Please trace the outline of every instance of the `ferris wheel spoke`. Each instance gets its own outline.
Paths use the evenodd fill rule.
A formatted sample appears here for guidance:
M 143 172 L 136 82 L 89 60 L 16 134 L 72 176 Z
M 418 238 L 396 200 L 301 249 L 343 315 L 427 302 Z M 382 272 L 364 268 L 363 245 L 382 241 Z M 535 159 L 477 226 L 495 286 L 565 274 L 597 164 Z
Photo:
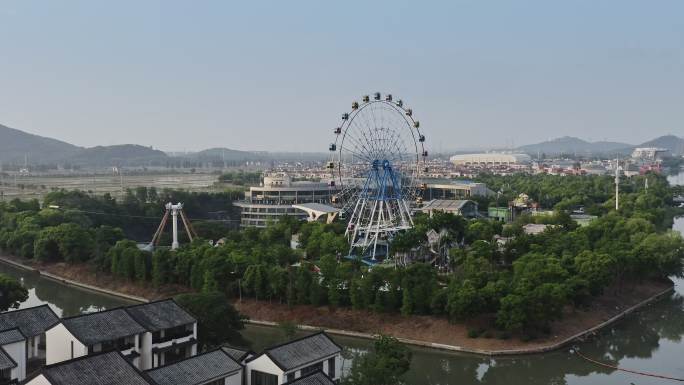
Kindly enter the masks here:
M 365 155 L 355 150 L 350 149 L 352 148 L 346 147 L 345 149 L 344 145 L 341 149 L 346 151 L 355 156 L 358 158 L 365 160 L 370 162 L 370 159 Z

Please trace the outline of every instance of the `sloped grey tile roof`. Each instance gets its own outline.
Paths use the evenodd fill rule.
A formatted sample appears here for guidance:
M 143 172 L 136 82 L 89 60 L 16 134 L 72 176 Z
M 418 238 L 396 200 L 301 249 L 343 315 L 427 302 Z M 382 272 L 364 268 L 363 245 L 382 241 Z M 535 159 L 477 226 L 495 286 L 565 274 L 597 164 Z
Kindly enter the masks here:
M 26 337 L 22 334 L 18 328 L 12 328 L 4 331 L 0 331 L 0 346 L 26 340 Z
M 330 339 L 326 334 L 321 332 L 274 347 L 270 348 L 265 351 L 280 367 L 286 371 L 306 365 L 313 362 L 335 354 L 341 351 L 341 348 Z
M 111 352 L 92 356 L 86 356 L 72 360 L 44 367 L 41 372 L 50 382 L 53 385 L 156 385 L 153 381 L 133 367 L 129 362 L 127 362 L 119 352 Z
M 40 306 L 6 312 L 0 314 L 0 331 L 17 327 L 27 337 L 32 337 L 44 333 L 47 328 L 55 324 L 59 319 L 57 315 L 50 309 L 48 305 L 42 305 Z
M 158 301 L 131 306 L 125 308 L 128 312 L 135 320 L 149 331 L 152 332 L 160 330 L 188 324 L 196 322 L 195 318 L 182 308 L 171 298 L 166 300 Z
M 197 385 L 221 378 L 241 370 L 242 366 L 220 348 L 212 351 L 191 357 L 166 366 L 149 370 L 147 373 L 152 379 L 160 385 Z
M 4 349 L 0 347 L 0 370 L 10 369 L 15 367 L 18 365 L 17 364 L 9 355 Z
M 239 362 L 248 354 L 248 351 L 228 346 L 224 346 L 220 348 L 234 359 Z
M 61 319 L 64 325 L 78 340 L 87 345 L 91 345 L 120 338 L 142 333 L 146 331 L 144 327 L 136 322 L 123 308 L 118 308 L 99 312 L 84 314 L 77 316 Z
M 334 381 L 321 371 L 318 371 L 313 373 L 299 378 L 285 384 L 286 385 L 335 385 Z

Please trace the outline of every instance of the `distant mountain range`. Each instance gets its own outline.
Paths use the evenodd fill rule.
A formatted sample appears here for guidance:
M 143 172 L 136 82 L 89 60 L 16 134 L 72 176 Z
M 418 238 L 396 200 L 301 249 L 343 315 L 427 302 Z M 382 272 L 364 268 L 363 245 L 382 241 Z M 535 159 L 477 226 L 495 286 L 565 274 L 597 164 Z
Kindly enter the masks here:
M 579 155 L 588 154 L 596 155 L 607 154 L 630 154 L 635 147 L 656 147 L 665 148 L 675 155 L 684 155 L 684 139 L 673 135 L 667 135 L 636 145 L 618 142 L 603 141 L 591 142 L 583 140 L 579 138 L 567 136 L 535 144 L 525 145 L 517 148 L 516 150 L 522 152 L 535 156 L 538 154 L 575 154 Z
M 0 164 L 22 165 L 26 162 L 31 165 L 55 165 L 97 167 L 128 166 L 184 166 L 194 167 L 195 165 L 211 163 L 217 166 L 222 164 L 233 165 L 239 165 L 245 162 L 259 162 L 290 161 L 295 162 L 324 160 L 330 156 L 326 153 L 270 152 L 243 151 L 226 148 L 212 148 L 197 152 L 185 153 L 168 153 L 148 147 L 132 144 L 105 146 L 99 146 L 87 148 L 77 146 L 61 141 L 31 134 L 12 128 L 0 125 Z
M 298 162 L 316 161 L 328 159 L 329 153 L 299 152 L 267 152 L 243 151 L 226 148 L 213 148 L 191 153 L 168 153 L 148 147 L 132 144 L 105 146 L 86 148 L 77 146 L 58 140 L 31 134 L 12 128 L 0 125 L 0 164 L 22 165 L 26 162 L 31 165 L 45 165 L 52 164 L 94 167 L 129 166 L 174 166 L 212 163 L 217 164 L 239 165 L 245 162 L 260 162 L 265 163 L 277 161 Z M 684 155 L 684 139 L 673 135 L 666 135 L 635 146 L 625 143 L 604 141 L 590 142 L 577 138 L 568 136 L 535 144 L 518 147 L 517 151 L 524 152 L 534 156 L 538 154 L 586 154 L 599 155 L 628 154 L 636 147 L 657 147 L 666 148 L 676 155 Z

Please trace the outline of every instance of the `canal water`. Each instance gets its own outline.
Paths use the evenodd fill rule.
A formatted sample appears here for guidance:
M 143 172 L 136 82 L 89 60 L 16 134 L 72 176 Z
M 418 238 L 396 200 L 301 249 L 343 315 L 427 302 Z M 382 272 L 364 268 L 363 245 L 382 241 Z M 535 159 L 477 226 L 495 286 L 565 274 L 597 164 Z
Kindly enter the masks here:
M 675 383 L 667 380 L 640 376 L 595 365 L 572 354 L 566 349 L 548 353 L 523 356 L 492 358 L 412 347 L 413 357 L 411 369 L 405 378 L 408 385 L 467 385 L 471 384 L 542 385 L 551 384 L 586 385 L 619 384 L 649 385 Z M 670 297 L 629 316 L 603 331 L 597 339 L 577 345 L 586 356 L 624 368 L 684 379 L 684 280 L 675 280 L 676 290 Z M 122 299 L 63 285 L 30 272 L 11 267 L 0 263 L 0 272 L 20 278 L 29 291 L 29 298 L 21 307 L 28 307 L 47 303 L 60 315 L 66 316 L 105 309 L 131 303 Z M 279 329 L 249 325 L 242 335 L 252 342 L 254 351 L 283 341 L 284 335 Z M 334 336 L 336 341 L 347 348 L 349 356 L 367 351 L 372 342 L 361 339 Z M 673 228 L 684 233 L 684 218 L 677 218 Z M 684 184 L 684 172 L 671 178 L 671 183 Z M 348 369 L 351 361 L 345 360 L 344 370 Z

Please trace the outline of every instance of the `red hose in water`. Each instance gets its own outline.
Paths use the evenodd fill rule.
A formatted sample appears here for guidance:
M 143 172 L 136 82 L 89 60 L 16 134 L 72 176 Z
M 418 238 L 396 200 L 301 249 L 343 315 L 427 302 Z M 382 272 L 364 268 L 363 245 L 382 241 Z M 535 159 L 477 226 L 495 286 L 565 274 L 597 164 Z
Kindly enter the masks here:
M 677 378 L 656 374 L 620 368 L 616 366 L 597 361 L 583 355 L 577 349 L 573 349 L 570 351 L 576 353 L 580 357 L 588 361 L 601 366 L 617 370 L 635 374 L 639 375 L 652 377 L 666 379 L 675 381 L 684 382 L 684 378 Z

